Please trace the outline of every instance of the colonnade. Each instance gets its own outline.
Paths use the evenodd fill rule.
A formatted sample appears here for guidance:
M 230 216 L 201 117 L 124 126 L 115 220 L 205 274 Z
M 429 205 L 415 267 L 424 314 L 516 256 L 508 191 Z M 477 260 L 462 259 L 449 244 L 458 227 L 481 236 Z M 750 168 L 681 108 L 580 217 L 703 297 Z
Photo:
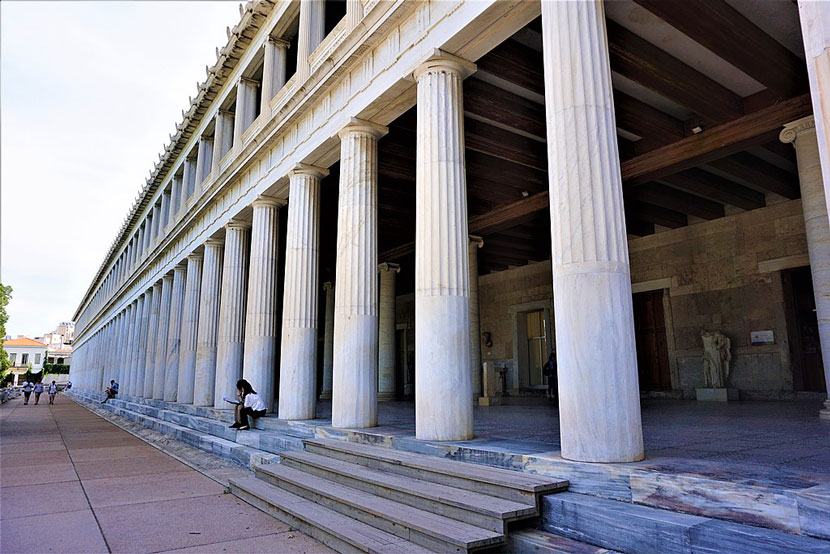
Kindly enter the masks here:
M 290 171 L 285 267 L 278 267 L 279 217 L 285 201 L 261 195 L 253 203 L 252 223 L 232 219 L 225 227 L 224 239 L 211 238 L 127 304 L 82 345 L 75 367 L 82 368 L 80 387 L 99 388 L 116 377 L 124 394 L 223 408 L 238 378 L 245 377 L 281 419 L 308 419 L 316 416 L 318 305 L 321 289 L 326 292 L 321 397 L 332 397 L 332 423 L 335 427 L 362 428 L 377 425 L 377 402 L 394 396 L 394 263 L 377 264 L 378 142 L 388 129 L 375 123 L 352 118 L 341 128 L 336 283 L 319 283 L 319 183 L 328 170 L 300 163 Z M 643 458 L 643 451 L 628 252 L 608 50 L 601 2 L 542 2 L 542 16 L 550 191 L 553 280 L 559 383 L 562 456 L 570 459 L 601 462 L 633 461 Z M 480 390 L 476 252 L 482 240 L 468 235 L 463 120 L 463 79 L 476 69 L 472 63 L 437 50 L 412 73 L 417 89 L 416 238 L 415 244 L 416 436 L 425 440 L 463 440 L 473 437 L 473 400 Z M 284 278 L 283 321 L 277 321 L 278 279 Z M 811 259 L 818 240 L 825 249 L 830 242 L 808 231 Z M 801 181 L 821 180 L 818 169 Z M 273 399 L 279 371 L 279 403 Z M 796 140 L 800 167 L 803 152 Z

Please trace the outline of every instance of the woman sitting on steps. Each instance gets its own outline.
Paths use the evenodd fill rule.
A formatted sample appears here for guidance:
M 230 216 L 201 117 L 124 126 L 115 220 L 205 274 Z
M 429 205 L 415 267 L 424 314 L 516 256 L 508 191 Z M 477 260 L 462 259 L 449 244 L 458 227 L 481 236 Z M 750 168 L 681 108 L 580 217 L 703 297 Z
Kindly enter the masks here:
M 236 383 L 238 403 L 235 409 L 235 422 L 229 427 L 239 430 L 249 430 L 250 428 L 248 417 L 257 418 L 266 414 L 266 407 L 264 403 L 248 381 L 244 379 L 241 379 Z

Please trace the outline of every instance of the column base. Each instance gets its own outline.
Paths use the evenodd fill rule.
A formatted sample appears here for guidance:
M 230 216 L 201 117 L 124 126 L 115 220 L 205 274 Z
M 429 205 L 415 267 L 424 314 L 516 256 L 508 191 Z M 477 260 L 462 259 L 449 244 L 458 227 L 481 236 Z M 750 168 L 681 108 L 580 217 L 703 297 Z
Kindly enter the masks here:
M 824 408 L 820 410 L 819 414 L 819 418 L 822 419 L 826 420 L 830 420 L 830 398 L 828 398 L 828 399 L 824 401 Z
M 333 391 L 330 390 L 326 391 L 322 391 L 318 398 L 321 400 L 330 400 L 332 397 L 332 392 Z

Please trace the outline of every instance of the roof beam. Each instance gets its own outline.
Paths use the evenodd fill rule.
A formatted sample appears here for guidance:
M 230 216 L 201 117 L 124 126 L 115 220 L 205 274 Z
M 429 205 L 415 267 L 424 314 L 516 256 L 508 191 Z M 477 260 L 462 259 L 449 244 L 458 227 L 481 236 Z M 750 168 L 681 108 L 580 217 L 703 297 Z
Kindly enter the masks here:
M 544 95 L 544 83 L 542 53 L 511 39 L 507 39 L 476 62 L 478 70 L 486 72 L 540 95 Z
M 471 77 L 464 82 L 464 108 L 466 113 L 515 129 L 544 140 L 546 136 L 546 124 L 545 107 L 542 105 L 475 78 Z
M 667 209 L 708 220 L 724 217 L 724 210 L 723 205 L 717 202 L 700 197 L 693 194 L 655 183 L 651 183 L 642 187 L 638 187 L 626 196 L 626 200 L 631 200 L 644 202 Z
M 735 183 L 727 179 L 700 169 L 694 168 L 661 178 L 661 181 L 673 187 L 681 189 L 694 194 L 709 198 L 720 203 L 727 204 L 747 210 L 757 209 L 765 206 L 765 199 L 764 194 Z
M 784 124 L 813 113 L 809 94 L 804 94 L 723 124 L 712 127 L 696 135 L 693 135 L 625 161 L 621 165 L 623 179 L 629 186 L 645 183 L 695 166 L 713 161 L 741 151 L 749 147 L 770 142 Z
M 626 220 L 630 217 L 647 223 L 651 223 L 673 229 L 683 227 L 689 223 L 686 214 L 654 205 L 649 203 L 635 201 L 626 206 Z
M 743 152 L 711 162 L 707 164 L 716 169 L 723 171 L 757 186 L 790 199 L 798 198 L 800 194 L 799 184 L 796 176 L 782 169 L 748 153 Z
M 737 118 L 744 114 L 742 100 L 740 96 L 609 19 L 606 19 L 611 65 L 612 70 L 658 93 L 671 99 L 710 121 L 729 121 Z
M 684 137 L 683 122 L 634 98 L 619 91 L 614 90 L 614 108 L 617 126 L 644 138 L 656 140 L 663 144 L 674 142 Z
M 663 0 L 633 0 L 638 4 L 759 82 L 786 98 L 806 91 L 808 87 L 805 63 L 723 0 L 684 0 L 680 2 L 667 2 Z

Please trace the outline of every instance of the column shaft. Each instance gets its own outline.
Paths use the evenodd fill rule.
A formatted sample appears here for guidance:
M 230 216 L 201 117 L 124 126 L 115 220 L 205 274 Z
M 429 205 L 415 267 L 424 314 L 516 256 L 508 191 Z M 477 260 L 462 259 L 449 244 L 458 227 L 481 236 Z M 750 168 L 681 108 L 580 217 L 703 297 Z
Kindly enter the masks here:
M 298 41 L 297 64 L 296 64 L 299 83 L 301 83 L 308 77 L 310 68 L 308 58 L 325 37 L 325 0 L 301 0 Z
M 473 399 L 476 403 L 482 395 L 482 376 L 483 370 L 481 362 L 480 317 L 478 275 L 478 249 L 484 245 L 481 237 L 471 235 L 468 248 L 470 295 L 470 339 L 472 382 Z
M 552 257 L 559 387 L 561 449 L 563 458 L 593 462 L 623 462 L 643 459 L 643 448 L 628 249 L 609 60 L 602 2 L 542 2 L 542 14 L 552 241 Z
M 150 317 L 150 313 L 152 305 L 152 295 L 153 291 L 151 287 L 144 295 L 144 304 L 141 317 L 141 325 L 138 346 L 138 356 L 136 368 L 137 368 L 136 377 L 134 383 L 134 390 L 133 395 L 140 397 L 144 395 L 144 384 L 148 369 L 146 365 L 148 346 L 148 341 Z
M 214 398 L 217 352 L 217 343 L 222 275 L 222 261 L 224 246 L 223 241 L 212 239 L 205 243 L 204 263 L 201 286 L 199 313 L 193 405 L 198 406 L 214 406 Z
M 220 297 L 220 310 L 217 343 L 217 358 L 214 397 L 214 407 L 219 409 L 232 407 L 223 401 L 224 397 L 235 399 L 236 389 L 235 385 L 238 379 L 242 378 L 243 370 L 243 357 L 245 337 L 245 315 L 247 291 L 250 243 L 250 223 L 232 222 L 226 228 L 224 260 L 222 275 L 222 289 Z
M 462 82 L 464 74 L 472 69 L 466 62 L 439 56 L 423 64 L 415 73 L 417 81 L 416 250 L 415 291 L 416 331 L 416 437 L 425 440 L 466 440 L 473 436 L 473 410 L 470 359 L 470 322 L 466 176 L 464 157 Z
M 174 269 L 168 330 L 167 358 L 165 374 L 164 401 L 177 401 L 178 393 L 178 379 L 181 342 L 182 317 L 184 308 L 185 286 L 187 271 L 185 264 L 179 264 Z
M 383 263 L 378 266 L 380 275 L 378 369 L 378 401 L 390 401 L 396 399 L 396 352 L 395 348 L 396 328 L 395 324 L 396 308 L 396 296 L 395 287 L 396 275 L 400 270 L 400 265 L 391 263 Z
M 363 428 L 377 426 L 377 363 L 378 329 L 377 262 L 377 142 L 387 129 L 370 123 L 354 120 L 340 132 L 341 146 L 336 272 L 338 283 L 335 293 L 332 426 L 344 428 Z
M 200 297 L 203 259 L 202 254 L 194 253 L 187 257 L 187 275 L 181 327 L 181 337 L 177 394 L 177 403 L 192 404 L 194 400 L 194 391 L 199 317 Z
M 259 394 L 265 403 L 270 413 L 273 409 L 277 338 L 277 302 L 279 205 L 276 200 L 263 198 L 253 202 L 253 218 L 246 318 L 243 369 L 244 376 Z
M 323 366 L 323 372 L 322 385 L 320 399 L 332 399 L 332 393 L 333 346 L 334 324 L 334 311 L 335 297 L 334 284 L 330 282 L 326 282 L 323 287 L 325 291 L 325 312 L 324 335 Z
M 259 83 L 250 79 L 241 78 L 237 86 L 237 94 L 236 109 L 234 123 L 233 143 L 235 148 L 242 144 L 242 136 L 256 118 L 257 100 L 257 90 Z
M 160 308 L 162 283 L 159 281 L 154 284 L 152 290 L 152 303 L 150 309 L 146 342 L 147 346 L 146 349 L 144 386 L 143 387 L 142 396 L 146 398 L 153 398 L 156 368 L 156 351 L 159 322 L 159 312 Z
M 289 43 L 285 41 L 269 37 L 265 44 L 262 88 L 260 113 L 268 114 L 270 111 L 270 102 L 273 98 L 282 88 L 286 81 L 286 66 Z
M 793 143 L 796 151 L 803 213 L 816 308 L 816 312 L 826 388 L 828 395 L 824 409 L 819 412 L 822 419 L 830 419 L 830 225 L 825 197 L 825 191 L 814 116 L 809 116 L 786 125 L 781 134 L 781 140 L 786 143 Z
M 154 378 L 153 381 L 152 398 L 160 400 L 164 399 L 165 376 L 167 367 L 168 337 L 173 279 L 172 275 L 167 274 L 162 277 L 162 285 L 159 309 L 158 326 L 158 331 L 156 341 L 156 352 Z
M 212 164 L 213 140 L 208 137 L 201 137 L 199 141 L 197 159 L 195 173 L 196 175 L 195 180 L 197 190 L 201 184 L 211 172 Z
M 317 327 L 319 256 L 319 198 L 320 180 L 328 171 L 302 165 L 291 172 L 286 243 L 285 273 L 280 368 L 279 418 L 289 420 L 313 419 L 316 415 Z

